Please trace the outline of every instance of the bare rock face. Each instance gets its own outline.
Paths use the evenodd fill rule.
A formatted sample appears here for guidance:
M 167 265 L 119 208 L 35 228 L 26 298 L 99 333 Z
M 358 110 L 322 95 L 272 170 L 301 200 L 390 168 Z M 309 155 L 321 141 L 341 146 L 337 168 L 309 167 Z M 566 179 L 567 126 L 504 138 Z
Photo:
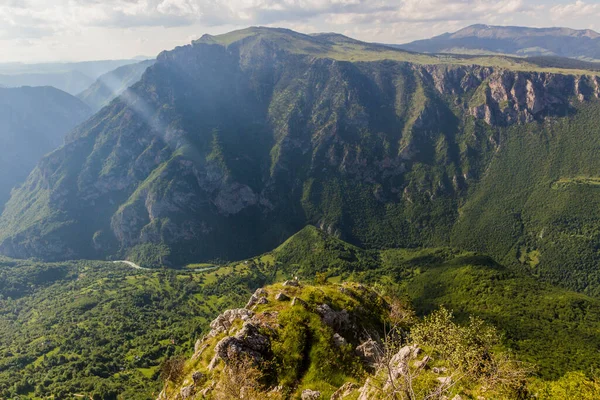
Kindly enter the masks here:
M 502 126 L 528 123 L 551 116 L 561 116 L 567 113 L 571 106 L 571 99 L 585 101 L 598 97 L 600 93 L 597 89 L 598 81 L 597 77 L 566 75 L 548 73 L 520 72 L 500 70 L 491 74 L 482 85 L 486 85 L 479 89 L 478 97 L 470 110 L 470 114 L 479 119 L 483 119 L 490 125 L 498 125 Z
M 230 185 L 226 185 L 218 194 L 214 201 L 215 207 L 216 205 L 220 213 L 227 216 L 238 213 L 245 208 L 254 205 L 258 203 L 258 197 L 249 186 L 236 183 Z
M 569 109 L 571 100 L 586 101 L 600 97 L 600 78 L 596 76 L 580 75 L 568 75 L 543 72 L 523 72 L 489 67 L 432 65 L 413 68 L 442 95 L 462 96 L 471 94 L 469 114 L 478 119 L 483 120 L 490 125 L 498 125 L 502 126 L 527 123 L 550 116 L 561 116 Z

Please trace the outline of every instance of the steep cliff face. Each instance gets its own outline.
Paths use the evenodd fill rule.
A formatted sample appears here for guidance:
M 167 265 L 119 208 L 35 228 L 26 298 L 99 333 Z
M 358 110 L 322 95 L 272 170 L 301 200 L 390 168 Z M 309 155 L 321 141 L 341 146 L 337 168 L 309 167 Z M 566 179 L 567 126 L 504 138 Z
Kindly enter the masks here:
M 472 115 L 479 119 L 484 119 L 489 125 L 510 125 L 516 123 L 527 123 L 553 116 L 567 115 L 572 106 L 572 99 L 576 98 L 580 101 L 589 101 L 600 96 L 599 80 L 597 76 L 571 76 L 547 73 L 517 73 L 506 71 L 501 71 L 490 75 L 480 88 L 471 111 Z M 479 106 L 476 102 L 482 102 Z
M 271 248 L 309 222 L 351 240 L 369 245 L 408 246 L 447 243 L 460 205 L 470 185 L 480 177 L 498 146 L 502 127 L 561 116 L 563 112 L 598 96 L 598 79 L 546 73 L 529 73 L 475 66 L 425 65 L 386 60 L 365 62 L 342 61 L 295 51 L 293 34 L 283 46 L 279 35 L 275 41 L 267 29 L 224 45 L 210 38 L 161 54 L 155 65 L 147 70 L 141 81 L 71 134 L 66 145 L 43 160 L 11 200 L 0 221 L 0 250 L 9 256 L 49 258 L 125 256 L 143 244 L 167 245 L 172 262 L 217 258 L 239 258 Z M 333 46 L 329 37 L 302 36 L 302 40 L 320 47 Z M 164 251 L 145 245 L 150 257 L 165 258 Z

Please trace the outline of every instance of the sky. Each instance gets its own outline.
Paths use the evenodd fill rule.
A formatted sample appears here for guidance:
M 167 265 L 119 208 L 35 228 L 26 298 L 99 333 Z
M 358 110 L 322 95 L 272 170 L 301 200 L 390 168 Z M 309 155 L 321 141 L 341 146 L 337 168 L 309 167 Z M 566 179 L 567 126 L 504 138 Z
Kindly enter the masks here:
M 160 51 L 186 44 L 205 33 L 217 34 L 256 25 L 288 28 L 305 33 L 324 32 L 337 32 L 365 41 L 388 43 L 403 43 L 457 30 L 474 23 L 541 27 L 564 26 L 572 28 L 600 30 L 600 0 L 281 0 L 11 0 L 0 0 L 0 62 L 26 62 L 71 61 L 131 58 L 137 56 L 156 56 Z

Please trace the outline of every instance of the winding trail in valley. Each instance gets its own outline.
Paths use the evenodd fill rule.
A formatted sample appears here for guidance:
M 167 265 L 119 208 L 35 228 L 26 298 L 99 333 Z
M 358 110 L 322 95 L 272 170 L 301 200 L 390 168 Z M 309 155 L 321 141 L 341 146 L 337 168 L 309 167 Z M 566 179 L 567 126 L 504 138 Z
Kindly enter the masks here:
M 135 269 L 143 270 L 148 271 L 152 269 L 148 268 L 145 268 L 138 265 L 130 261 L 124 260 L 116 260 L 118 261 L 113 261 L 113 263 L 122 263 L 126 264 L 131 267 Z

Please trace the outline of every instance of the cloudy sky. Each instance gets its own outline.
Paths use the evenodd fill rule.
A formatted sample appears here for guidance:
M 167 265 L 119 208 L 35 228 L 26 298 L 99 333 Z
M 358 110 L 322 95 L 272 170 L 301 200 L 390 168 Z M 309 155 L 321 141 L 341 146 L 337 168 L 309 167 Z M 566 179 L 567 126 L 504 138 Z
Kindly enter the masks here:
M 18 0 L 0 0 L 0 48 L 2 52 L 1 62 L 15 61 L 26 62 L 130 58 L 139 55 L 155 55 L 162 50 L 185 44 L 205 33 L 217 34 L 253 25 L 285 27 L 307 33 L 327 31 L 334 31 L 366 41 L 401 43 L 456 30 L 473 23 L 536 26 L 563 26 L 600 30 L 600 2 L 596 0 L 280 0 Z

